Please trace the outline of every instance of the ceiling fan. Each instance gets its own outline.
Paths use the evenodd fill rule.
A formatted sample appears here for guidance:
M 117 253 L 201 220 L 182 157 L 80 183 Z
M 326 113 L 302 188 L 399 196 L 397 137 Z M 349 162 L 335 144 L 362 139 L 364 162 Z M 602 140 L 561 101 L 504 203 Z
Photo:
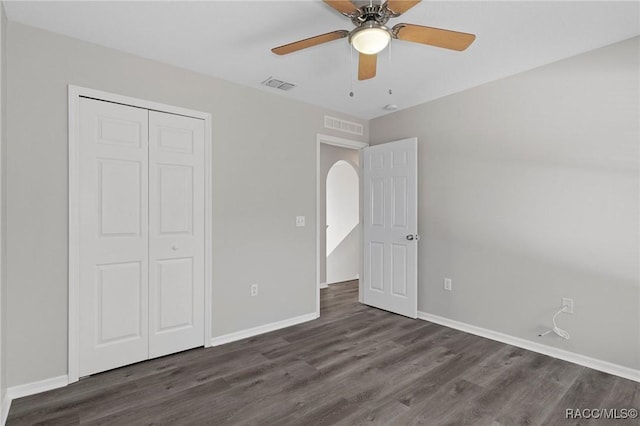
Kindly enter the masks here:
M 388 0 L 375 5 L 372 0 L 366 5 L 359 7 L 350 0 L 322 0 L 327 4 L 351 20 L 356 27 L 352 31 L 338 30 L 273 48 L 272 52 L 279 55 L 285 55 L 303 49 L 331 41 L 347 37 L 350 43 L 359 53 L 359 63 L 358 80 L 365 80 L 376 76 L 377 54 L 390 43 L 391 39 L 396 39 L 459 51 L 465 50 L 475 39 L 475 35 L 455 31 L 404 23 L 397 24 L 391 28 L 385 26 L 389 19 L 398 17 L 422 0 Z

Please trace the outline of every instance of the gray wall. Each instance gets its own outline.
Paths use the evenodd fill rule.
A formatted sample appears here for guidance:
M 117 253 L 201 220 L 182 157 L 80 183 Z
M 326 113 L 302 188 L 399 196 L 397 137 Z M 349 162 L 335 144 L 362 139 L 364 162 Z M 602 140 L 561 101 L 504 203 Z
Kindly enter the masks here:
M 328 173 L 332 166 L 338 161 L 342 160 L 348 162 L 359 171 L 359 150 L 346 148 L 325 144 L 320 144 L 320 186 L 319 207 L 320 241 L 319 251 L 320 269 L 320 283 L 327 283 L 327 259 L 325 255 L 326 251 L 326 183 Z M 357 268 L 360 267 L 358 262 Z M 350 137 L 348 139 L 356 139 Z
M 6 350 L 6 248 L 5 244 L 6 238 L 6 193 L 5 189 L 6 179 L 6 122 L 5 118 L 6 110 L 6 30 L 7 21 L 4 9 L 4 4 L 0 1 L 0 238 L 0 354 L 0 405 L 4 401 L 7 387 Z M 3 416 L 8 413 L 2 413 Z
M 213 336 L 220 335 L 315 312 L 315 202 L 316 132 L 333 133 L 323 128 L 323 115 L 336 113 L 259 90 L 245 87 L 15 23 L 8 22 L 8 31 L 7 192 L 7 326 L 7 373 L 10 386 L 67 374 L 67 201 L 67 85 L 72 84 L 208 112 L 213 116 L 214 239 L 213 260 Z M 295 228 L 295 215 L 306 215 L 307 228 Z M 250 297 L 249 285 L 259 283 L 259 297 Z
M 636 369 L 640 368 L 639 185 L 639 37 L 370 121 L 372 144 L 413 136 L 419 139 L 419 231 L 422 236 L 419 246 L 419 310 L 593 357 Z M 572 297 L 575 302 L 575 314 L 559 316 L 559 324 L 572 334 L 567 342 L 551 334 L 541 339 L 536 335 L 550 324 L 552 314 L 560 308 L 561 297 Z M 443 277 L 453 278 L 453 292 L 442 291 Z
M 359 278 L 360 270 L 361 234 L 361 227 L 359 223 L 353 229 L 330 254 L 326 259 L 327 269 L 327 284 L 333 284 L 353 280 Z

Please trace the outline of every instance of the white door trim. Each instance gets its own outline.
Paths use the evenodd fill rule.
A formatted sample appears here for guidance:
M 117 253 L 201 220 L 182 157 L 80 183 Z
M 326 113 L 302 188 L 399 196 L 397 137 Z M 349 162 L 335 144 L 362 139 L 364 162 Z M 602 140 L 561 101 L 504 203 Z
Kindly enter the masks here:
M 321 229 L 320 220 L 320 189 L 321 185 L 320 170 L 320 148 L 321 144 L 325 144 L 344 148 L 360 150 L 370 145 L 367 143 L 318 133 L 316 139 L 316 318 L 320 317 L 320 289 L 326 287 L 326 283 L 320 283 L 320 236 Z M 362 276 L 362 258 L 361 256 L 360 267 L 360 276 Z M 359 291 L 359 299 L 361 296 L 362 291 Z M 362 201 L 362 191 L 360 191 L 360 196 Z M 362 216 L 362 207 L 359 212 Z M 362 179 L 360 179 L 360 185 L 362 185 Z
M 3 278 L 3 270 L 5 266 L 3 262 L 4 254 L 2 248 L 3 244 L 0 243 L 0 378 L 5 376 L 3 357 L 4 350 L 3 345 L 4 339 L 2 335 L 2 317 L 4 316 L 2 312 L 2 290 L 5 284 Z M 4 392 L 2 380 L 0 379 L 0 425 L 4 425 L 7 417 L 10 404 L 10 401 L 5 403 L 8 397 L 2 393 Z M 3 47 L 6 43 L 6 30 L 3 26 L 2 18 L 0 16 L 0 81 L 2 81 L 2 65 L 6 64 L 5 53 L 5 48 Z M 4 142 L 3 131 L 5 124 L 4 116 L 6 108 L 0 102 L 0 142 Z M 2 180 L 3 168 L 2 163 L 2 149 L 0 149 L 0 200 L 3 200 L 3 191 L 4 183 Z M 0 99 L 4 99 L 6 94 L 0 84 Z M 2 226 L 0 226 L 0 241 L 4 241 L 5 235 L 2 234 Z M 0 208 L 0 225 L 3 219 L 2 208 Z M 0 14 L 2 14 L 3 7 L 0 4 Z M 2 206 L 4 201 L 0 201 L 0 207 Z
M 78 382 L 79 376 L 79 246 L 80 241 L 79 218 L 79 122 L 78 115 L 80 98 L 85 97 L 142 108 L 201 119 L 205 121 L 205 264 L 205 306 L 203 343 L 205 347 L 211 346 L 212 292 L 212 227 L 213 223 L 212 140 L 212 117 L 210 113 L 192 110 L 121 95 L 77 86 L 68 85 L 68 107 L 69 203 L 69 243 L 68 328 L 68 383 Z
M 368 143 L 356 141 L 328 135 L 321 134 L 317 134 L 317 139 L 318 143 L 322 143 L 335 146 L 351 149 L 361 149 L 369 146 Z

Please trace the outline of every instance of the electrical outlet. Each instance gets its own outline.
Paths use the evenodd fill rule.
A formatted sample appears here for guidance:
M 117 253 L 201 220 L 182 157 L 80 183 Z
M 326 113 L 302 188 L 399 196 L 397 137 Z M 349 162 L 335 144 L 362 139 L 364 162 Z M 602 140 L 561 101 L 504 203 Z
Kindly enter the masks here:
M 305 225 L 305 216 L 296 216 L 296 227 L 304 227 Z
M 569 298 L 562 298 L 562 306 L 567 308 L 563 311 L 566 313 L 573 314 L 574 312 L 574 303 L 573 299 Z
M 253 297 L 258 295 L 258 284 L 252 284 L 250 288 L 251 296 Z
M 452 291 L 452 280 L 449 278 L 444 278 L 443 285 L 444 290 L 451 291 Z

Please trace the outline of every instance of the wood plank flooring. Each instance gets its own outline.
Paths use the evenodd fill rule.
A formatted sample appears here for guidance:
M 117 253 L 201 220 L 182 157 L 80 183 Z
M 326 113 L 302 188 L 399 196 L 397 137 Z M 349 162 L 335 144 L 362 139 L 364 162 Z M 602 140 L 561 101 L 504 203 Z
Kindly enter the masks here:
M 321 319 L 215 348 L 196 349 L 95 375 L 67 387 L 13 401 L 7 425 L 147 425 L 151 424 L 200 425 L 346 425 L 363 424 L 492 425 L 639 424 L 633 420 L 591 421 L 565 419 L 565 408 L 640 408 L 640 384 L 552 358 L 420 320 L 413 320 L 361 305 L 357 301 L 357 281 L 332 286 L 321 292 Z

